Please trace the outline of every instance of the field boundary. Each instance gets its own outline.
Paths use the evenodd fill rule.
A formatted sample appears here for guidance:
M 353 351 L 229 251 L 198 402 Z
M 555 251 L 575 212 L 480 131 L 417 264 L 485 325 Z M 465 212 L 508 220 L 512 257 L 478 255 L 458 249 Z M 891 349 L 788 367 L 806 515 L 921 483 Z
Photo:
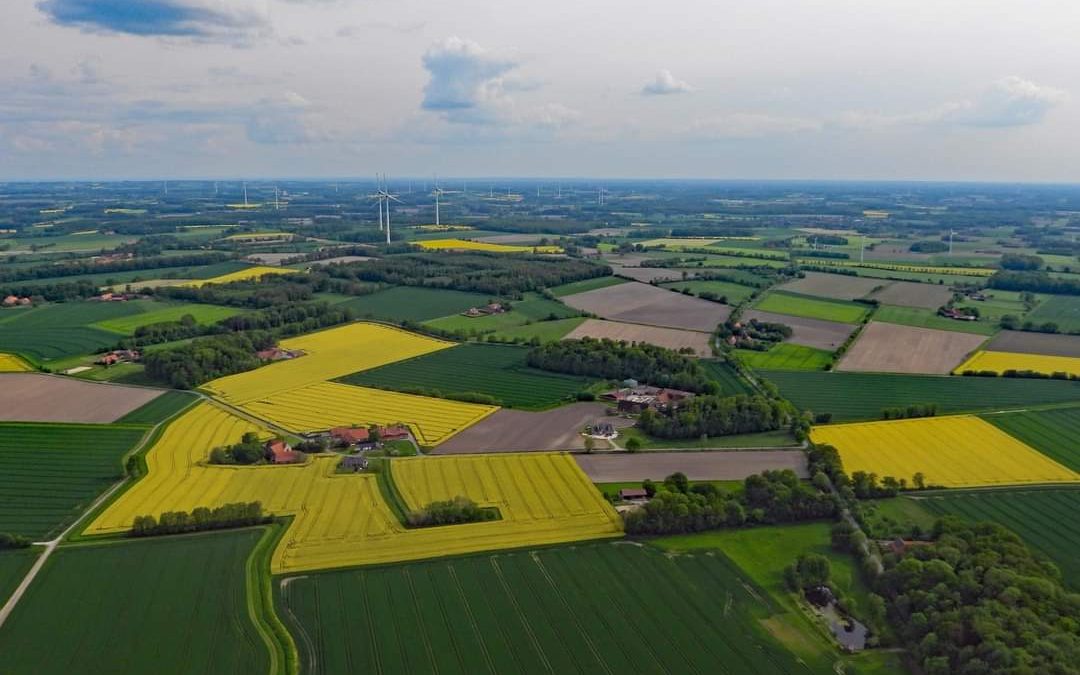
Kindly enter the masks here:
M 292 517 L 277 519 L 264 529 L 263 534 L 245 562 L 246 603 L 249 617 L 268 650 L 270 658 L 269 675 L 296 675 L 300 672 L 298 650 L 290 632 L 275 611 L 273 588 L 273 576 L 270 571 L 270 560 L 283 535 L 291 525 Z

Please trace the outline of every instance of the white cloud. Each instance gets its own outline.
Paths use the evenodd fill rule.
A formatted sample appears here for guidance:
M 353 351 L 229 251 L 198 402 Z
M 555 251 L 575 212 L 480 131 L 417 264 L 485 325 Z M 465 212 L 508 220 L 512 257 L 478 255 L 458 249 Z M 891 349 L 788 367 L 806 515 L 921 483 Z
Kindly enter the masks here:
M 641 90 L 641 94 L 646 96 L 667 95 L 693 92 L 693 88 L 686 82 L 675 78 L 670 71 L 666 69 L 661 69 L 656 75 L 654 80 L 646 84 Z
M 468 111 L 481 109 L 503 96 L 503 76 L 519 65 L 511 60 L 497 58 L 476 42 L 454 36 L 446 39 L 431 47 L 422 57 L 422 64 L 431 77 L 424 89 L 422 109 L 452 114 L 456 111 Z M 465 122 L 469 116 L 461 116 Z

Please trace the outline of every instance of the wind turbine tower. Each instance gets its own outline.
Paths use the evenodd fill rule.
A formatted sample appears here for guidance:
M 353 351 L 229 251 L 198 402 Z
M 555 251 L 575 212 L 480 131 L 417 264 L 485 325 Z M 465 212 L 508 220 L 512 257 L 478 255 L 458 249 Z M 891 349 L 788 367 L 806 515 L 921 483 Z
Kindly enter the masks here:
M 435 180 L 433 194 L 435 198 L 435 225 L 438 226 L 441 224 L 440 215 L 440 200 L 441 196 L 445 191 L 438 186 L 437 177 Z
M 246 181 L 244 181 L 243 184 L 243 192 L 244 206 L 245 208 L 249 206 L 247 189 L 246 185 Z
M 386 203 L 386 221 L 385 225 L 386 241 L 388 245 L 391 243 L 391 231 L 390 218 L 391 202 L 394 201 L 402 203 L 397 197 L 399 196 L 392 194 L 388 189 L 384 188 L 379 191 L 380 196 Z

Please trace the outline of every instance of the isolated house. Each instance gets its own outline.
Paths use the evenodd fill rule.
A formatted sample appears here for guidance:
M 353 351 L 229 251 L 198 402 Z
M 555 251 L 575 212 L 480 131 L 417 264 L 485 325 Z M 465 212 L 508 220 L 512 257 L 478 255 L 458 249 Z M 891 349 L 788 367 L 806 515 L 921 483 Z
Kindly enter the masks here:
M 391 441 L 396 440 L 408 440 L 410 436 L 409 428 L 395 424 L 394 426 L 382 427 L 379 428 L 379 437 L 383 440 Z
M 267 457 L 273 464 L 288 464 L 300 462 L 303 457 L 301 453 L 294 451 L 288 443 L 281 439 L 274 439 L 267 442 L 265 446 Z

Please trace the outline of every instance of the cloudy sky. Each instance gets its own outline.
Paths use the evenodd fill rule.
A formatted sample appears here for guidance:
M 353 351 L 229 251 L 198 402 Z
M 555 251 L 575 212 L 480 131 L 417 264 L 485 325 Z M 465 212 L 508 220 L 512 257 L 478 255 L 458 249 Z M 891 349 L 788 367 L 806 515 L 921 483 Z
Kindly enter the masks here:
M 368 176 L 379 170 L 396 175 L 823 178 L 1080 181 L 1080 4 L 1070 0 L 544 0 L 452 0 L 3 0 L 0 33 L 0 180 L 53 178 L 314 177 Z

